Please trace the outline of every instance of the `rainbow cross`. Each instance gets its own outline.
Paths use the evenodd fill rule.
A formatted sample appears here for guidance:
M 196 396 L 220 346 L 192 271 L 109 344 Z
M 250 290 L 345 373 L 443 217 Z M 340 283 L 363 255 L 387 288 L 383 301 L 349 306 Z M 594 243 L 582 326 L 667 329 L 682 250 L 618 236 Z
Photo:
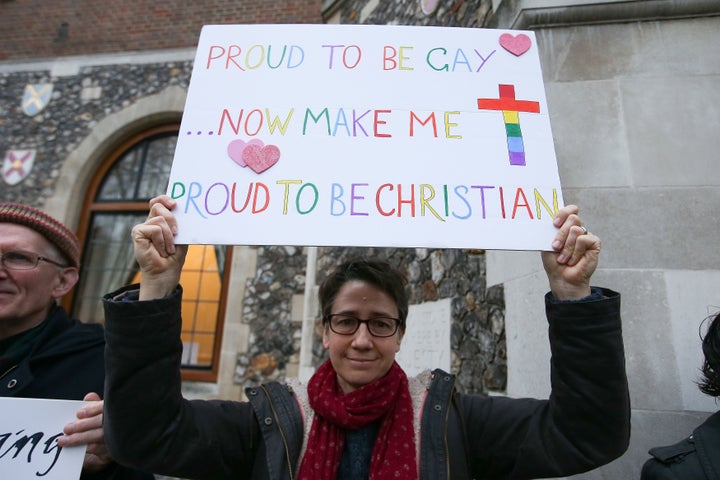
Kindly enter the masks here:
M 539 102 L 524 100 L 515 100 L 515 94 L 514 85 L 509 85 L 499 84 L 499 90 L 500 98 L 496 99 L 478 98 L 478 109 L 483 110 L 502 110 L 505 123 L 510 164 L 522 166 L 526 165 L 524 148 L 519 121 L 519 112 L 540 113 Z

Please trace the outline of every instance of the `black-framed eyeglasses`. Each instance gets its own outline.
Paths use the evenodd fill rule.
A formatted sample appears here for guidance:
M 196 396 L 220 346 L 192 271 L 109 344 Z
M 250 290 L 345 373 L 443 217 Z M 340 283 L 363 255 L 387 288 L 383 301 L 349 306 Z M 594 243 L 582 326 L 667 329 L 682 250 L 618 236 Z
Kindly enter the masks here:
M 334 333 L 342 335 L 353 335 L 359 328 L 360 324 L 365 323 L 370 334 L 376 337 L 389 337 L 394 335 L 397 331 L 400 324 L 400 319 L 389 317 L 376 317 L 366 320 L 362 320 L 350 315 L 344 314 L 331 314 L 326 317 L 330 328 Z
M 6 252 L 0 253 L 0 262 L 7 270 L 31 270 L 37 267 L 40 261 L 43 261 L 66 269 L 68 266 L 43 256 L 31 252 L 19 251 L 8 251 Z

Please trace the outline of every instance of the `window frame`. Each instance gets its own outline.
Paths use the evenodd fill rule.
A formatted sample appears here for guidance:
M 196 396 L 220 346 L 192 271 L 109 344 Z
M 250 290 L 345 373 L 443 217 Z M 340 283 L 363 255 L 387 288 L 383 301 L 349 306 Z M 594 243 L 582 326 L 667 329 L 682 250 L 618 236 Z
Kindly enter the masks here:
M 93 215 L 100 212 L 148 212 L 148 203 L 135 201 L 105 201 L 99 202 L 95 200 L 108 173 L 128 151 L 143 141 L 158 135 L 169 133 L 174 133 L 179 135 L 180 123 L 174 122 L 148 128 L 129 136 L 110 150 L 92 176 L 83 198 L 82 208 L 78 222 L 77 235 L 84 252 L 85 246 L 88 239 Z M 219 374 L 223 333 L 226 313 L 229 281 L 233 250 L 229 244 L 226 248 L 223 271 L 221 278 L 221 287 L 213 346 L 212 358 L 210 367 L 199 366 L 195 367 L 183 366 L 181 370 L 182 380 L 205 382 L 216 382 Z M 62 300 L 61 304 L 68 312 L 72 312 L 78 283 Z

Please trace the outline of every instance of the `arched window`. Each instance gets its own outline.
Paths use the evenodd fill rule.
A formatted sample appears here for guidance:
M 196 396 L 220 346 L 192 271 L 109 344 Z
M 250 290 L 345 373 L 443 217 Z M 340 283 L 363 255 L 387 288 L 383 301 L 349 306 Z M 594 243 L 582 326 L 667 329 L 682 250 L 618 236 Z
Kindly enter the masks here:
M 139 271 L 133 256 L 133 249 L 130 234 L 132 227 L 147 217 L 149 199 L 163 192 L 167 186 L 179 125 L 173 124 L 147 130 L 127 140 L 108 157 L 96 174 L 86 196 L 78 230 L 83 247 L 83 255 L 78 285 L 68 300 L 73 316 L 87 322 L 103 322 L 101 298 L 104 294 L 131 283 L 139 282 Z M 181 278 L 183 289 L 183 324 L 182 328 L 183 354 L 183 378 L 190 380 L 215 381 L 217 377 L 225 301 L 230 248 L 196 245 L 190 247 Z

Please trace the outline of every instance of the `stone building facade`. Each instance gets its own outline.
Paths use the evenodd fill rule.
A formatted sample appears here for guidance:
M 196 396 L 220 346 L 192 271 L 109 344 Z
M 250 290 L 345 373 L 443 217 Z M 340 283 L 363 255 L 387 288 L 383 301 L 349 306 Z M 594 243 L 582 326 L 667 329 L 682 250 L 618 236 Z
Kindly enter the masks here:
M 718 407 L 694 385 L 700 358 L 698 332 L 703 319 L 718 308 L 717 287 L 720 282 L 720 253 L 713 248 L 713 232 L 720 228 L 720 172 L 711 160 L 717 157 L 711 135 L 720 125 L 719 93 L 720 59 L 714 47 L 720 40 L 720 4 L 715 0 L 614 0 L 604 2 L 545 0 L 405 0 L 245 1 L 209 0 L 178 9 L 173 2 L 95 2 L 11 0 L 0 2 L 0 156 L 16 151 L 18 166 L 26 152 L 34 151 L 33 166 L 18 184 L 0 180 L 0 200 L 33 203 L 80 229 L 86 190 L 90 189 L 108 157 L 139 131 L 180 121 L 200 26 L 215 23 L 360 23 L 532 29 L 537 35 L 565 202 L 580 204 L 586 223 L 603 238 L 604 250 L 596 282 L 623 292 L 623 317 L 633 410 L 633 441 L 626 455 L 606 467 L 573 478 L 588 480 L 638 478 L 648 447 L 676 440 Z M 185 382 L 187 396 L 242 398 L 242 386 L 301 374 L 323 358 L 323 349 L 303 332 L 302 325 L 317 319 L 316 288 L 328 266 L 356 253 L 386 257 L 407 273 L 409 294 L 415 305 L 450 299 L 452 366 L 464 391 L 546 397 L 550 366 L 541 298 L 547 287 L 536 252 L 412 249 L 341 249 L 267 246 L 234 248 L 230 257 L 230 272 L 217 380 Z M 48 103 L 35 115 L 22 112 L 26 85 L 52 85 Z
M 470 392 L 504 391 L 507 376 L 502 285 L 486 288 L 485 277 L 484 252 L 475 250 L 391 249 L 352 249 L 324 248 L 317 252 L 317 277 L 314 284 L 320 284 L 325 272 L 344 258 L 366 255 L 387 259 L 406 273 L 411 304 L 452 298 L 451 364 L 453 372 L 458 374 L 460 389 Z M 235 380 L 245 384 L 261 382 L 297 374 L 296 366 L 301 363 L 298 357 L 301 345 L 300 328 L 301 319 L 294 317 L 291 306 L 293 295 L 301 295 L 305 292 L 304 277 L 306 258 L 304 250 L 291 247 L 264 247 L 258 250 L 258 273 L 248 284 L 243 309 L 243 321 L 249 324 L 250 332 L 249 351 L 239 354 Z M 426 13 L 416 1 L 380 2 L 366 19 L 362 11 L 368 2 L 340 2 L 341 23 L 389 23 L 476 27 L 489 16 L 491 10 L 489 1 L 454 2 L 462 7 L 445 6 Z M 312 365 L 316 366 L 325 356 L 320 341 L 319 318 L 315 318 L 315 338 Z
M 187 89 L 193 60 L 181 58 L 174 61 L 153 61 L 125 65 L 119 60 L 103 65 L 89 64 L 55 74 L 51 68 L 19 69 L 0 74 L 0 107 L 6 114 L 1 124 L 2 150 L 34 150 L 35 162 L 30 174 L 18 185 L 4 185 L 0 199 L 44 206 L 57 188 L 67 156 L 86 138 L 90 136 L 98 122 L 136 104 L 140 99 L 152 97 L 175 87 Z M 157 50 L 194 44 L 201 23 L 234 22 L 319 22 L 321 10 L 288 6 L 282 11 L 268 7 L 272 2 L 251 2 L 243 8 L 232 7 L 233 2 L 209 4 L 200 12 L 189 11 L 182 14 L 140 2 L 132 2 L 116 15 L 98 21 L 99 7 L 61 11 L 48 12 L 46 29 L 34 29 L 25 37 L 15 30 L 0 58 L 11 59 L 42 55 L 111 54 L 128 49 L 139 49 L 146 42 Z M 449 297 L 453 299 L 453 369 L 460 375 L 462 388 L 472 391 L 504 390 L 506 373 L 503 319 L 502 287 L 497 285 L 489 295 L 485 288 L 483 252 L 391 250 L 376 249 L 374 255 L 397 260 L 410 275 L 410 288 L 413 304 Z M 304 294 L 306 257 L 304 248 L 288 247 L 257 247 L 256 273 L 246 282 L 241 321 L 245 327 L 247 348 L 238 350 L 233 379 L 241 387 L 298 373 L 301 321 L 292 310 L 293 298 Z M 472 7 L 472 14 L 441 9 L 432 14 L 423 14 L 414 2 L 405 2 L 403 15 L 404 21 L 456 25 L 477 26 L 477 11 L 483 1 Z M 47 108 L 33 116 L 23 114 L 19 107 L 25 85 L 54 85 Z M 10 10 L 2 19 L 19 24 L 35 21 L 30 11 L 18 5 L 5 5 Z M 343 249 L 325 249 L 318 257 L 319 264 L 331 266 L 334 258 L 348 255 Z M 65 28 L 62 38 L 50 37 L 48 28 L 55 18 L 62 26 L 68 16 L 77 20 Z M 172 32 L 160 43 L 157 24 L 173 24 Z M 396 15 L 399 11 L 391 10 L 375 15 Z M 322 358 L 322 349 L 315 346 L 316 357 Z M 99 22 L 105 26 L 102 32 L 95 30 Z M 104 41 L 88 42 L 99 35 Z M 147 12 L 139 17 L 131 14 L 138 11 Z

